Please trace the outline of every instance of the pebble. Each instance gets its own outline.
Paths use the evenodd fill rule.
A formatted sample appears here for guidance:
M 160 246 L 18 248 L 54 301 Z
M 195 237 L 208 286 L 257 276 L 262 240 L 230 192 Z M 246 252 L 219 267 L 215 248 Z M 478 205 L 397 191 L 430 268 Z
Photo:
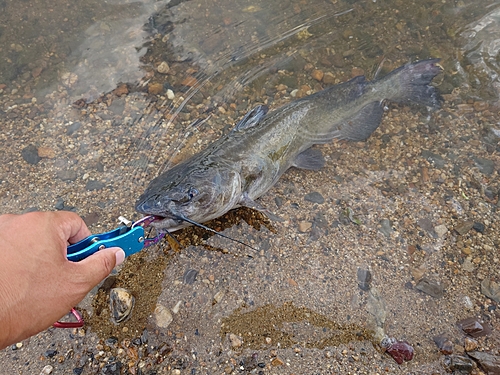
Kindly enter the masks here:
M 304 197 L 305 200 L 310 202 L 319 204 L 323 204 L 325 200 L 323 196 L 318 192 L 313 192 L 306 194 Z
M 380 222 L 381 228 L 380 226 L 379 231 L 383 234 L 388 238 L 390 238 L 391 234 L 394 231 L 391 224 L 390 220 L 386 219 L 382 219 Z
M 451 355 L 446 357 L 444 362 L 446 366 L 452 372 L 456 372 L 460 374 L 467 374 L 471 373 L 474 367 L 474 362 L 469 358 L 463 356 L 455 355 Z
M 478 342 L 475 340 L 471 338 L 466 337 L 464 340 L 464 348 L 467 352 L 476 350 L 478 347 Z
M 167 62 L 163 61 L 163 63 L 162 61 L 158 67 L 157 66 L 157 71 L 162 74 L 167 74 L 169 72 L 170 68 Z
M 430 163 L 435 167 L 441 170 L 444 166 L 445 162 L 441 155 L 433 153 L 428 150 L 422 150 L 422 156 Z
M 447 227 L 444 225 L 439 225 L 435 227 L 434 230 L 439 238 L 443 238 L 446 234 L 448 231 Z
M 323 83 L 330 85 L 331 84 L 335 84 L 335 77 L 332 73 L 328 72 L 324 74 L 323 79 Z
M 130 316 L 135 303 L 135 299 L 131 293 L 127 290 L 123 288 L 112 288 L 109 293 L 111 314 L 113 321 L 117 324 L 126 321 Z
M 41 158 L 54 158 L 56 154 L 54 150 L 52 148 L 48 147 L 39 147 L 38 150 L 38 156 Z
M 473 229 L 482 234 L 483 234 L 485 229 L 485 225 L 482 223 L 478 222 L 474 222 L 473 227 Z
M 436 282 L 428 279 L 424 277 L 416 284 L 415 288 L 435 298 L 439 298 L 443 297 L 444 293 L 444 289 L 443 286 Z
M 497 355 L 493 355 L 489 353 L 483 352 L 475 351 L 467 353 L 467 354 L 478 361 L 481 366 L 486 372 L 487 374 L 498 375 L 500 374 L 500 357 Z
M 129 93 L 129 90 L 126 84 L 122 84 L 116 88 L 113 92 L 116 96 L 120 97 Z
M 192 285 L 196 280 L 197 274 L 198 276 L 198 271 L 194 269 L 187 269 L 184 274 L 183 277 L 183 283 L 188 285 Z
M 312 226 L 312 223 L 307 221 L 300 221 L 298 224 L 298 228 L 300 232 L 304 233 L 308 231 Z
M 441 352 L 442 353 L 448 355 L 453 354 L 453 344 L 450 339 L 447 335 L 442 334 L 434 337 L 433 338 L 434 341 L 437 346 Z
M 241 347 L 243 342 L 242 342 L 241 338 L 236 335 L 232 333 L 230 334 L 229 335 L 229 340 L 231 344 L 232 347 L 236 348 Z
M 488 278 L 485 278 L 481 283 L 481 292 L 489 298 L 493 300 L 498 303 L 500 303 L 500 285 L 494 281 Z
M 76 180 L 78 176 L 76 171 L 72 169 L 64 169 L 57 171 L 56 176 L 63 181 L 74 181 Z
M 86 184 L 85 189 L 88 191 L 100 190 L 100 189 L 104 188 L 105 184 L 103 182 L 96 180 L 89 180 Z
M 15 344 L 16 349 L 21 349 L 23 347 L 23 343 L 21 342 Z
M 323 71 L 316 69 L 314 70 L 313 70 L 311 74 L 312 78 L 320 82 L 323 78 L 324 74 Z
M 491 333 L 491 329 L 487 323 L 483 323 L 478 321 L 478 319 L 474 317 L 470 317 L 457 322 L 457 326 L 465 333 L 474 338 L 485 336 Z
M 157 95 L 163 92 L 164 87 L 163 86 L 161 83 L 152 83 L 148 85 L 148 93 L 152 95 Z
M 173 100 L 175 97 L 175 96 L 174 92 L 170 89 L 169 88 L 166 92 L 166 95 L 169 100 Z
M 491 160 L 478 157 L 474 157 L 474 160 L 479 169 L 482 173 L 486 175 L 490 175 L 494 172 L 495 168 L 495 163 Z
M 370 289 L 371 285 L 370 285 L 372 278 L 371 271 L 367 269 L 359 268 L 357 270 L 357 274 L 358 284 L 359 288 L 365 291 L 371 290 Z
M 170 325 L 173 320 L 173 316 L 168 308 L 162 305 L 158 304 L 155 309 L 154 313 L 157 326 L 161 327 L 162 328 L 166 328 Z
M 25 147 L 21 150 L 21 154 L 24 160 L 28 163 L 34 165 L 38 163 L 41 159 L 41 158 L 38 154 L 38 150 L 36 146 L 31 144 Z
M 405 361 L 409 361 L 412 360 L 414 354 L 414 350 L 412 346 L 408 342 L 404 341 L 399 341 L 393 338 L 386 337 L 382 341 L 380 345 L 384 348 L 389 355 L 399 364 L 401 364 Z
M 475 266 L 473 265 L 470 257 L 469 257 L 465 259 L 462 265 L 462 269 L 463 269 L 468 272 L 473 272 L 475 270 Z
M 454 229 L 458 234 L 463 235 L 470 231 L 473 227 L 474 226 L 474 222 L 472 221 L 462 221 L 464 222 L 460 222 Z
M 42 370 L 40 373 L 40 375 L 47 375 L 51 374 L 53 370 L 53 366 L 49 365 L 46 365 Z
M 272 366 L 283 366 L 284 364 L 284 362 L 279 358 L 278 357 L 274 358 L 271 362 Z

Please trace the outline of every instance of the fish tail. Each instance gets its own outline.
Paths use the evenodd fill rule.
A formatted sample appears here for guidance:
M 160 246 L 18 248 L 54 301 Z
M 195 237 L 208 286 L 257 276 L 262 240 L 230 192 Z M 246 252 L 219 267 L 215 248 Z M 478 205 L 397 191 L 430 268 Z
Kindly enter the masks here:
M 387 85 L 388 99 L 393 102 L 407 104 L 415 103 L 437 109 L 440 107 L 443 100 L 436 88 L 430 85 L 433 78 L 441 72 L 442 68 L 438 63 L 441 59 L 429 59 L 413 63 L 409 63 L 393 71 L 379 81 L 384 81 Z

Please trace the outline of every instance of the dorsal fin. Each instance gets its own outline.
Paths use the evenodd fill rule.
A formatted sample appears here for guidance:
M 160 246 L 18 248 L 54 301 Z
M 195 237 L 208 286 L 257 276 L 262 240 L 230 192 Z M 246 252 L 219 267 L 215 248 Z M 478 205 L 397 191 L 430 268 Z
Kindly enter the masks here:
M 259 105 L 249 111 L 237 124 L 233 130 L 234 131 L 238 131 L 252 127 L 258 124 L 268 111 L 268 107 L 264 105 Z

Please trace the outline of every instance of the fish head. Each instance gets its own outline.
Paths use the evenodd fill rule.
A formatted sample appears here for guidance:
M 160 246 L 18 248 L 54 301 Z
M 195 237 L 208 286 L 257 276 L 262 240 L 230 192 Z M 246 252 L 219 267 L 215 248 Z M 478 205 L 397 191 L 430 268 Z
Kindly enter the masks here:
M 189 226 L 194 222 L 202 223 L 220 216 L 235 207 L 241 196 L 241 183 L 239 174 L 228 168 L 199 165 L 191 168 L 181 165 L 162 174 L 153 180 L 136 202 L 136 211 L 148 215 L 153 215 L 158 218 L 151 224 L 158 229 L 165 229 L 171 232 Z

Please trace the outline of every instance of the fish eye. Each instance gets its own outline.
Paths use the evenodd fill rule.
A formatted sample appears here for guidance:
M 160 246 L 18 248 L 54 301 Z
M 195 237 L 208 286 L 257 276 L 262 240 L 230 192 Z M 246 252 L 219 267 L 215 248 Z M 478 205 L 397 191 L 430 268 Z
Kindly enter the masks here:
M 194 197 L 199 194 L 199 192 L 196 188 L 192 187 L 190 187 L 188 191 L 188 195 L 190 200 Z

